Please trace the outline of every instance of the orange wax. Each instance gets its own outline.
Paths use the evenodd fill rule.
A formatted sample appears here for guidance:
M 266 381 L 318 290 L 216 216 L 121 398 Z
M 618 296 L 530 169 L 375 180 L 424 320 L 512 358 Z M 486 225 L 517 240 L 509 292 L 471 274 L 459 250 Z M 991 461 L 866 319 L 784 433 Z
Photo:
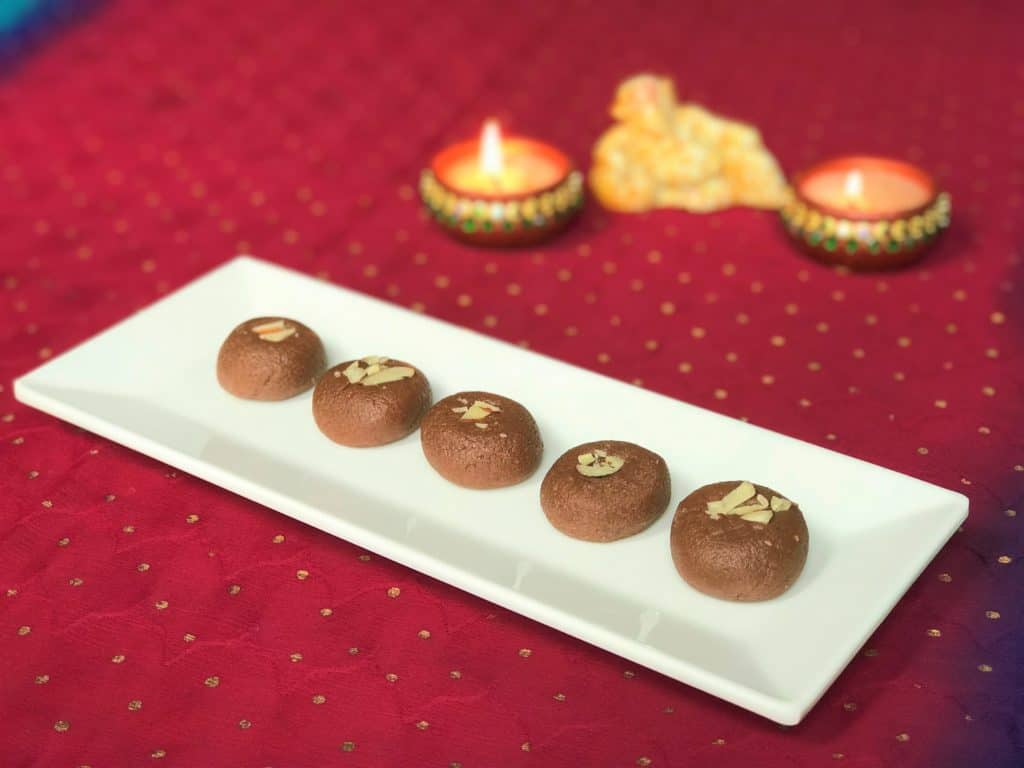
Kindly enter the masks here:
M 813 167 L 801 175 L 796 184 L 798 195 L 811 204 L 833 215 L 842 217 L 886 219 L 903 216 L 926 207 L 938 195 L 935 183 L 928 174 L 913 165 L 884 157 L 850 156 L 827 161 Z
M 500 170 L 492 173 L 483 168 L 479 159 L 480 141 L 474 140 L 450 146 L 437 155 L 432 164 L 434 174 L 442 183 L 458 193 L 489 199 L 515 198 L 534 194 L 555 186 L 567 176 L 571 168 L 568 158 L 554 147 L 526 137 L 512 137 L 501 140 L 503 162 Z

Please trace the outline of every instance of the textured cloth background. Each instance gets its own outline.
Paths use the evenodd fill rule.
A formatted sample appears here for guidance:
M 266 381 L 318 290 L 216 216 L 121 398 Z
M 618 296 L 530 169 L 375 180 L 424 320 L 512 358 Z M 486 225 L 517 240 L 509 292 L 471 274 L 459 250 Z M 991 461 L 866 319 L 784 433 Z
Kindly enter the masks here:
M 720 766 L 1015 766 L 1022 761 L 1021 571 L 1024 480 L 1021 272 L 1024 202 L 1024 7 L 1017 3 L 585 3 L 394 3 L 195 0 L 156 4 L 119 1 L 100 5 L 4 63 L 0 97 L 0 740 L 5 766 Z M 10 380 L 242 250 L 617 377 L 962 491 L 971 498 L 971 517 L 802 725 L 785 729 L 349 545 L 14 402 Z M 423 217 L 414 190 L 419 168 L 445 142 L 473 135 L 486 115 L 560 145 L 584 168 L 616 82 L 640 69 L 672 74 L 682 96 L 756 123 L 788 172 L 836 152 L 873 151 L 905 157 L 934 171 L 954 198 L 954 226 L 924 264 L 901 273 L 860 277 L 832 271 L 797 256 L 773 215 L 743 210 L 703 217 L 667 212 L 632 217 L 607 215 L 592 201 L 570 233 L 528 252 L 480 252 L 453 243 Z

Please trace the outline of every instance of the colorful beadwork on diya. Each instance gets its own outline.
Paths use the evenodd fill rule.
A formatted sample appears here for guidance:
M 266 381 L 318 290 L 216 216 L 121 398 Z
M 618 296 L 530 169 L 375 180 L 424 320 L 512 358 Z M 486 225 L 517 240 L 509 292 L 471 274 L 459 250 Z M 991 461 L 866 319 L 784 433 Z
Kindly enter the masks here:
M 751 125 L 723 118 L 694 103 L 678 103 L 672 79 L 642 73 L 620 83 L 609 112 L 616 121 L 595 143 L 589 181 L 594 194 L 605 207 L 619 212 L 639 212 L 656 208 L 676 208 L 694 212 L 710 212 L 737 205 L 777 210 L 787 199 L 786 180 L 775 158 L 764 146 L 758 130 Z
M 788 232 L 809 254 L 824 262 L 863 270 L 899 267 L 920 258 L 950 223 L 951 199 L 947 193 L 940 192 L 933 178 L 916 166 L 889 158 L 870 156 L 850 156 L 826 160 L 795 176 L 791 199 L 780 211 L 782 221 Z
M 479 139 L 451 145 L 437 154 L 420 178 L 420 192 L 424 203 L 435 219 L 455 237 L 479 245 L 513 246 L 534 244 L 550 237 L 565 227 L 581 208 L 583 200 L 583 179 L 566 155 L 548 144 L 525 137 L 502 137 L 496 121 L 487 121 Z

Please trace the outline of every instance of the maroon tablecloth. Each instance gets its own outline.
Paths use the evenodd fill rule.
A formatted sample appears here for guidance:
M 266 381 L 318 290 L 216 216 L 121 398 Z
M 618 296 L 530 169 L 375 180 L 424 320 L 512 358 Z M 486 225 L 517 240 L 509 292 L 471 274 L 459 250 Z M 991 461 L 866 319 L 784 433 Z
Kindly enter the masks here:
M 21 55 L 0 81 L 0 740 L 8 766 L 359 766 L 1012 766 L 1021 761 L 1021 518 L 1013 510 L 1024 489 L 1020 284 L 1024 187 L 1024 15 L 1018 3 L 541 3 L 350 3 L 211 0 L 152 4 L 121 1 L 103 4 Z M 800 727 L 781 727 L 382 559 L 14 402 L 10 380 L 242 250 L 626 380 L 962 491 L 972 499 L 969 520 Z M 524 252 L 482 252 L 452 243 L 422 214 L 414 190 L 419 168 L 438 146 L 473 134 L 486 116 L 560 145 L 583 167 L 617 81 L 642 69 L 672 74 L 683 96 L 756 123 L 788 172 L 833 152 L 872 151 L 908 158 L 934 171 L 955 200 L 953 228 L 925 263 L 901 273 L 859 276 L 828 270 L 796 255 L 768 213 L 609 215 L 591 201 L 575 228 L 546 247 Z

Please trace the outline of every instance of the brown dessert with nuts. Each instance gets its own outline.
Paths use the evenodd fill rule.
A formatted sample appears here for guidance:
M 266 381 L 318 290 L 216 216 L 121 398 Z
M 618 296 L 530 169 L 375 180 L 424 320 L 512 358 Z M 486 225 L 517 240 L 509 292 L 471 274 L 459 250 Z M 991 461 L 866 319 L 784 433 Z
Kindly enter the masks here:
M 231 332 L 220 347 L 216 368 L 218 381 L 225 390 L 240 398 L 267 401 L 285 400 L 301 393 L 313 386 L 326 364 L 324 348 L 320 338 L 307 326 L 293 319 L 278 317 L 258 317 L 243 322 Z
M 486 392 L 471 391 L 457 393 L 441 400 L 428 411 L 421 424 L 421 441 L 425 457 L 436 471 L 451 482 L 467 488 L 486 489 L 513 485 L 526 479 L 533 474 L 539 465 L 543 450 L 543 443 L 536 423 L 529 411 L 519 403 L 509 398 Z
M 427 379 L 420 370 L 405 362 L 375 355 L 341 363 L 328 370 L 319 380 L 313 394 L 312 409 L 315 422 L 323 434 L 336 443 L 354 447 L 378 446 L 399 440 L 415 430 L 431 404 L 431 389 Z
M 734 601 L 759 601 L 778 597 L 793 585 L 802 571 L 807 557 L 809 540 L 807 527 L 799 506 L 773 489 L 746 481 L 729 481 L 706 485 L 690 494 L 679 504 L 673 520 L 670 538 L 671 552 L 677 571 L 691 586 L 711 596 Z
M 633 443 L 617 441 L 598 441 L 579 445 L 564 453 L 550 468 L 541 486 L 540 496 L 542 509 L 553 526 L 568 536 L 592 542 L 608 542 L 633 535 L 645 529 L 661 516 L 670 501 L 671 487 L 668 469 L 661 456 Z

